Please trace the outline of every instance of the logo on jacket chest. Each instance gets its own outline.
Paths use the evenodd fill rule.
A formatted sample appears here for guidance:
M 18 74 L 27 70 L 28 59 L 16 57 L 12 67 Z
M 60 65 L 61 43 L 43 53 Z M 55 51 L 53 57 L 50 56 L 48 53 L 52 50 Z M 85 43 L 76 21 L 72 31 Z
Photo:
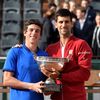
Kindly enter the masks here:
M 73 54 L 73 50 L 69 50 L 68 53 L 67 57 L 70 61 L 72 58 Z

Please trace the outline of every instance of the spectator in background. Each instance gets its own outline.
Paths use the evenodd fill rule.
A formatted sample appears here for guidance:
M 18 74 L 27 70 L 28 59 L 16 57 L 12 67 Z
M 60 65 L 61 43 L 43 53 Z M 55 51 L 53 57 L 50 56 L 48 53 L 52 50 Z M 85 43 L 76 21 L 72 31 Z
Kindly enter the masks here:
M 73 12 L 74 9 L 76 9 L 76 7 L 75 7 L 75 2 L 74 1 L 70 1 L 70 5 L 68 1 L 63 2 L 62 7 L 63 9 L 67 9 L 70 10 L 70 7 L 71 7 L 71 9 L 73 9 L 73 10 L 71 10 L 72 11 L 71 14 L 72 14 L 72 22 L 73 22 L 73 26 L 77 19 L 77 18 L 76 14 Z M 72 5 L 74 5 L 72 6 Z M 73 7 L 74 6 L 74 7 Z
M 48 6 L 51 11 L 55 13 L 57 8 L 56 4 L 54 3 L 50 3 Z
M 7 58 L 5 62 L 3 70 L 4 72 L 3 82 L 4 86 L 9 86 L 10 88 L 10 100 L 34 100 L 32 99 L 39 100 L 44 100 L 44 99 L 41 88 L 45 87 L 43 85 L 46 78 L 46 76 L 42 74 L 37 63 L 34 58 L 35 55 L 42 56 L 47 56 L 47 53 L 41 50 L 37 47 L 37 45 L 41 36 L 42 26 L 42 24 L 37 20 L 29 20 L 25 22 L 23 36 L 24 34 L 25 39 L 25 43 L 22 44 L 24 45 L 17 47 L 11 48 L 9 52 L 8 53 Z
M 93 55 L 95 56 L 99 56 L 100 58 L 100 12 L 98 12 L 97 11 L 96 16 L 95 20 L 96 24 L 93 35 L 92 44 Z
M 76 14 L 78 19 L 75 23 L 73 27 L 73 34 L 77 37 L 86 41 L 89 45 L 91 47 L 93 32 L 94 28 L 94 24 L 90 21 L 85 19 L 87 18 L 85 17 L 86 11 L 87 10 L 82 7 L 77 7 L 76 10 Z
M 73 25 L 75 23 L 77 19 L 76 12 L 76 8 L 77 6 L 74 0 L 70 0 L 69 3 L 69 10 L 72 14 L 72 19 Z
M 54 0 L 48 0 L 48 4 L 54 3 Z
M 69 9 L 69 3 L 70 2 L 66 1 L 62 3 L 62 8 L 70 10 Z
M 90 21 L 94 22 L 95 20 L 96 13 L 92 6 L 90 6 L 91 1 L 89 0 L 81 0 L 81 6 L 86 9 L 86 15 L 85 13 L 86 20 L 90 20 Z
M 45 14 L 44 18 L 43 27 L 42 35 L 41 39 L 39 43 L 39 48 L 43 49 L 41 50 L 45 50 L 45 49 L 49 44 L 57 42 L 59 40 L 59 36 L 58 31 L 55 27 L 54 25 L 55 21 L 54 19 L 55 13 L 56 10 L 52 10 L 51 8 L 53 7 L 51 7 L 52 5 L 55 6 L 52 4 Z
M 87 81 L 90 75 L 91 61 L 92 57 L 92 53 L 91 49 L 85 41 L 75 37 L 71 32 L 72 26 L 72 16 L 69 10 L 65 9 L 59 9 L 56 13 L 56 24 L 55 24 L 59 32 L 60 40 L 56 43 L 49 45 L 46 49 L 47 53 L 48 51 L 49 56 L 55 57 L 65 58 L 69 58 L 69 62 L 64 64 L 62 71 L 59 76 L 59 73 L 58 76 L 61 79 L 62 83 L 62 90 L 59 92 L 54 92 L 51 96 L 51 100 L 86 100 L 86 93 L 85 89 L 84 82 Z M 48 71 L 44 68 L 43 67 L 42 72 L 45 74 L 45 76 Z
M 70 0 L 69 3 L 69 9 L 71 13 L 72 11 L 75 15 L 76 8 L 76 4 L 74 0 Z

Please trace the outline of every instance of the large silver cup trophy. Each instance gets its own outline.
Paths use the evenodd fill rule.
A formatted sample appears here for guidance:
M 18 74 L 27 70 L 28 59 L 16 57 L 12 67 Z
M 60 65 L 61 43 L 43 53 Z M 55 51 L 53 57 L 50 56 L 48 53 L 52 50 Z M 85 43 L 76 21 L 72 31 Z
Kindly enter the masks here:
M 62 71 L 64 64 L 65 63 L 69 62 L 69 59 L 67 58 L 56 58 L 44 56 L 36 56 L 34 57 L 35 59 L 38 63 L 41 68 L 41 66 L 46 67 L 46 69 L 50 70 L 48 71 L 53 71 L 53 68 L 56 72 L 60 73 Z M 45 86 L 47 86 L 42 90 L 45 92 L 60 92 L 61 90 L 61 86 L 62 88 L 61 84 L 57 84 L 57 83 L 53 78 L 49 77 L 45 82 Z M 59 80 L 58 78 L 57 80 Z

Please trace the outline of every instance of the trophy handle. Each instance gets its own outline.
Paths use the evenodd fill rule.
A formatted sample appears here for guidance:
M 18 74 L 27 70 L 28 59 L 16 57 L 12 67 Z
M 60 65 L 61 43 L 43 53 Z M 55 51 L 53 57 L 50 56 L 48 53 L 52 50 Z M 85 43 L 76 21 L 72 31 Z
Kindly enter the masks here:
M 55 81 L 50 77 L 44 82 L 47 84 L 55 84 Z

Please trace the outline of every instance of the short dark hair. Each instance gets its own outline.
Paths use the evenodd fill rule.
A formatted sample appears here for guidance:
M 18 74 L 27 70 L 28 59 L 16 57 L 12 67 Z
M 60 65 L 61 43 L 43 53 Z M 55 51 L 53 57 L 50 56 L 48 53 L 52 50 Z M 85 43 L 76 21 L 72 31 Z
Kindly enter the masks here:
M 83 0 L 81 1 L 85 1 L 89 2 L 89 0 Z
M 65 17 L 70 17 L 71 22 L 72 20 L 72 16 L 71 12 L 67 9 L 61 8 L 63 9 L 60 9 L 56 12 L 55 17 L 56 22 L 58 17 L 58 16 Z
M 57 5 L 55 3 L 51 3 L 47 6 L 50 8 L 53 7 L 57 8 Z
M 75 9 L 78 10 L 79 10 L 83 13 L 86 14 L 86 9 L 83 7 L 79 6 Z
M 32 24 L 34 24 L 40 27 L 41 29 L 41 35 L 42 33 L 42 26 L 43 26 L 41 22 L 37 19 L 28 19 L 30 20 L 26 20 L 24 23 L 24 31 L 26 31 L 28 26 Z
M 96 11 L 96 16 L 100 16 L 100 11 Z

